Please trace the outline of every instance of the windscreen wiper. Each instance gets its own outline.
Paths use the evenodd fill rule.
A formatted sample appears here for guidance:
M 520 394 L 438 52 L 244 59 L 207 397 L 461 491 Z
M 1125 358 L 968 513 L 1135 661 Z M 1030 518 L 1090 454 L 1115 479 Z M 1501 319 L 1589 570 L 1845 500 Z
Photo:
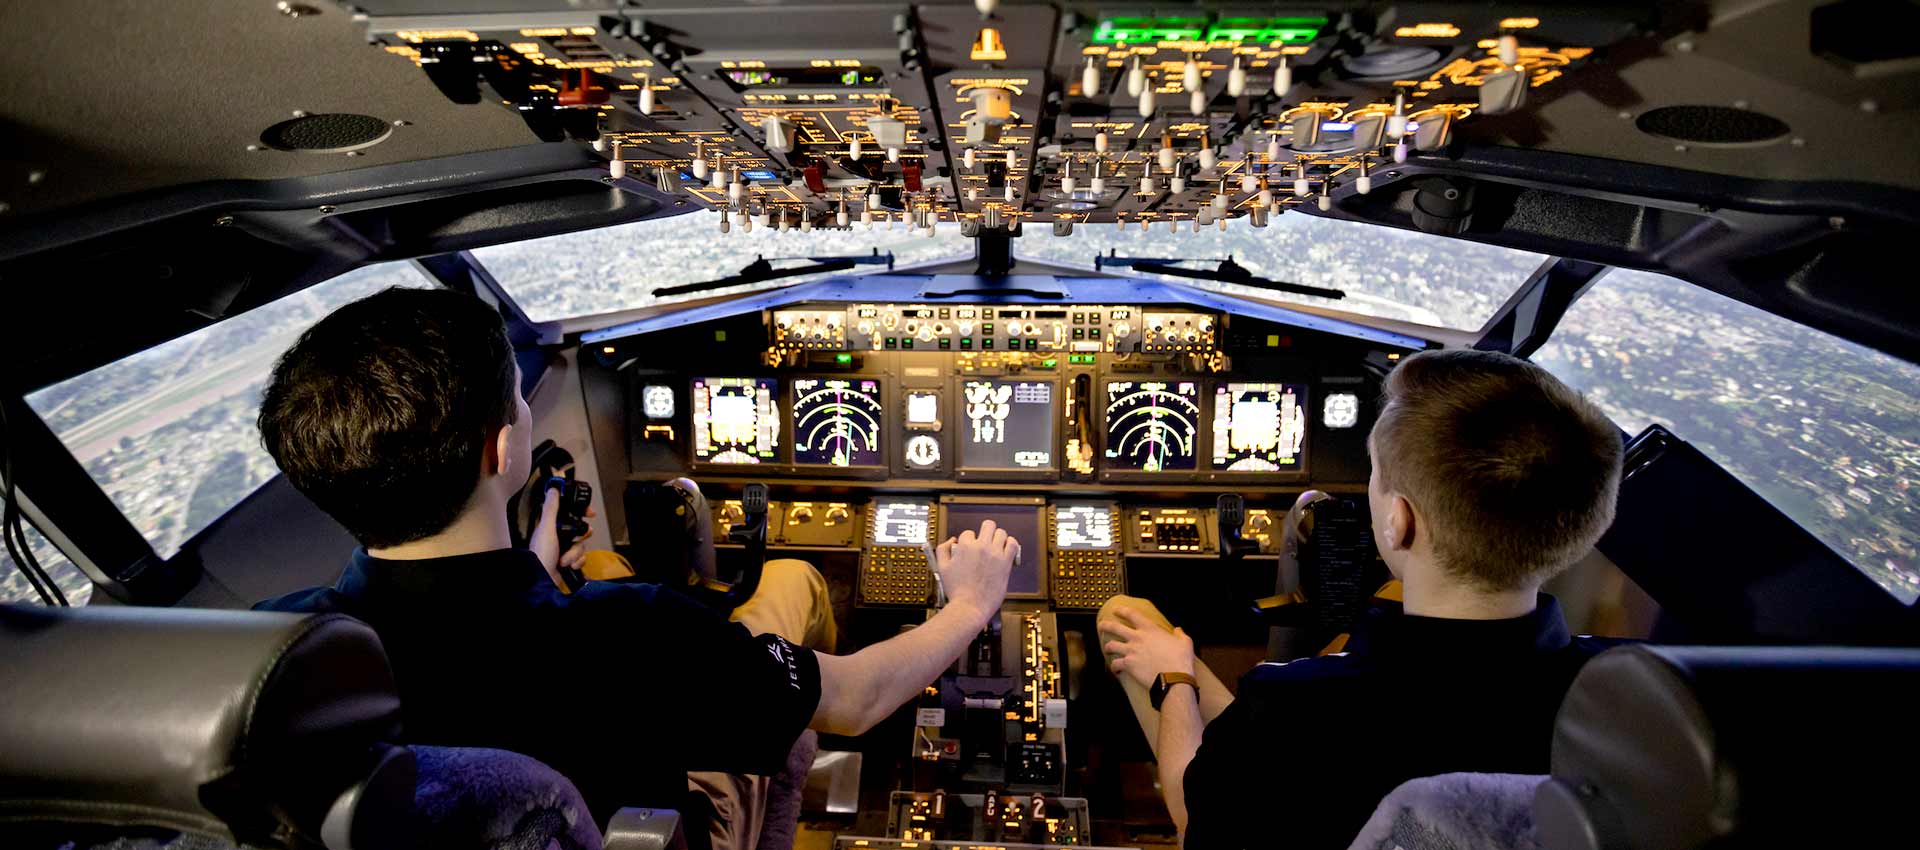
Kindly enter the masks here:
M 1115 252 L 1095 256 L 1096 271 L 1110 267 L 1123 267 L 1158 274 L 1231 283 L 1282 292 L 1332 299 L 1342 299 L 1347 295 L 1343 290 L 1272 280 L 1256 276 L 1229 257 L 1224 259 L 1117 257 Z M 1185 262 L 1218 262 L 1217 268 L 1211 270 L 1183 268 L 1174 265 Z
M 652 294 L 656 297 L 666 297 L 756 283 L 802 275 L 848 270 L 860 265 L 885 265 L 888 271 L 893 270 L 895 257 L 891 251 L 882 254 L 876 247 L 870 255 L 807 257 L 783 257 L 767 258 L 760 255 L 735 275 L 708 281 L 653 289 Z M 773 268 L 771 260 L 807 259 L 811 264 L 785 268 Z

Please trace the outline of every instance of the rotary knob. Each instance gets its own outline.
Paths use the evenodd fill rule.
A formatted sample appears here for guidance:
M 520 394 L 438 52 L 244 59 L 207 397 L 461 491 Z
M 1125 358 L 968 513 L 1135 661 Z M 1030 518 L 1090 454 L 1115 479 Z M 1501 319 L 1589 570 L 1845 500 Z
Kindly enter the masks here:
M 918 331 L 917 338 L 923 342 L 930 342 L 934 340 L 936 333 L 934 326 L 922 324 Z
M 1124 337 L 1129 336 L 1132 330 L 1130 324 L 1123 322 L 1118 322 L 1112 325 L 1111 331 L 1111 335 L 1115 337 Z
M 863 335 L 871 335 L 874 329 L 874 323 L 870 320 L 862 319 L 856 327 L 859 333 Z
M 957 323 L 957 330 L 960 335 L 965 336 L 971 336 L 974 330 L 974 323 L 969 320 L 962 320 Z
M 836 504 L 829 507 L 824 518 L 824 526 L 832 527 L 848 521 L 850 516 L 846 506 Z
M 811 522 L 813 515 L 813 511 L 811 507 L 806 505 L 802 505 L 791 508 L 788 514 L 788 525 L 799 525 Z
M 724 526 L 736 525 L 744 522 L 744 511 L 741 503 L 729 501 L 722 504 L 719 514 L 719 521 Z

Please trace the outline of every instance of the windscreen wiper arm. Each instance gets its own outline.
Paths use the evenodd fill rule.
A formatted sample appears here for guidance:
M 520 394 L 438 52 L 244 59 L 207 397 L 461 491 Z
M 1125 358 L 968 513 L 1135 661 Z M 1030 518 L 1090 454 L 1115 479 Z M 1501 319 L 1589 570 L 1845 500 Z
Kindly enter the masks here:
M 768 258 L 760 255 L 735 275 L 714 280 L 653 289 L 652 294 L 656 297 L 666 297 L 737 286 L 802 275 L 848 270 L 860 265 L 885 265 L 890 272 L 893 268 L 895 258 L 891 251 L 882 254 L 876 247 L 871 255 L 832 256 L 796 258 L 778 257 L 771 259 L 808 259 L 812 264 L 786 268 L 775 269 Z
M 1109 266 L 1131 268 L 1158 274 L 1231 283 L 1282 292 L 1332 299 L 1341 299 L 1347 296 L 1343 290 L 1272 280 L 1256 276 L 1229 257 L 1221 260 L 1184 258 L 1152 258 L 1118 257 L 1114 253 L 1095 256 L 1096 271 Z M 1182 262 L 1218 262 L 1216 270 L 1180 268 L 1175 265 Z

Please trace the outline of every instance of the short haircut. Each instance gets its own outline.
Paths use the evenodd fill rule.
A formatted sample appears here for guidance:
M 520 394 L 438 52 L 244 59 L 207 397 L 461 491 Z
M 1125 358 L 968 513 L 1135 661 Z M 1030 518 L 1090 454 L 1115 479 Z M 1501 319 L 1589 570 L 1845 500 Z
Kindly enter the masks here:
M 257 422 L 266 448 L 293 486 L 340 523 L 366 547 L 388 547 L 428 537 L 450 527 L 474 495 L 488 436 L 517 416 L 513 353 L 499 313 L 477 298 L 453 291 L 391 288 L 341 307 L 306 331 L 274 365 Z
M 1423 516 L 1442 569 L 1482 589 L 1507 592 L 1546 579 L 1583 557 L 1613 521 L 1621 472 L 1622 442 L 1619 430 L 1598 408 L 1535 364 L 1504 354 L 1473 350 L 1426 351 L 1403 360 L 1386 379 L 1383 409 L 1374 427 L 1371 451 L 1383 486 L 1407 496 Z

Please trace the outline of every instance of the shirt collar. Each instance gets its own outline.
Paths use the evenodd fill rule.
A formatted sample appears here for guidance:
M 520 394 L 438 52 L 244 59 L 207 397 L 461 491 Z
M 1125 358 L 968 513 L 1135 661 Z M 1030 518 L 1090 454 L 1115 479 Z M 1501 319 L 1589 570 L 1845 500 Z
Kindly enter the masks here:
M 1409 615 L 1395 607 L 1372 609 L 1356 625 L 1347 648 L 1349 652 L 1389 658 L 1438 655 L 1469 657 L 1504 654 L 1511 655 L 1554 652 L 1567 646 L 1572 640 L 1556 598 L 1544 593 L 1538 595 L 1535 610 L 1521 617 L 1495 620 L 1471 620 Z
M 350 563 L 336 583 L 335 590 L 352 597 L 360 597 L 370 592 L 444 596 L 485 596 L 522 593 L 548 579 L 536 555 L 525 549 L 503 549 L 439 558 L 400 560 L 383 559 L 372 556 L 363 548 L 356 548 Z

